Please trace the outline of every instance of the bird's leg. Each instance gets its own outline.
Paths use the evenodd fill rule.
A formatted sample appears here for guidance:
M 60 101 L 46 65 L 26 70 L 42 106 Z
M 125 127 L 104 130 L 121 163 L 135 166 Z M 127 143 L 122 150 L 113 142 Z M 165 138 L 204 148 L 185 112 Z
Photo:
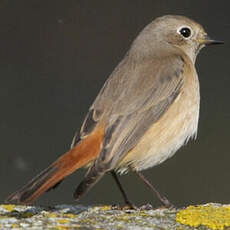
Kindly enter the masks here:
M 146 185 L 155 193 L 157 197 L 161 202 L 164 206 L 168 208 L 173 207 L 173 206 L 170 202 L 166 197 L 161 195 L 155 187 L 145 178 L 143 174 L 135 170 L 132 171 L 135 172 L 138 177 L 143 180 Z
M 130 201 L 129 200 L 126 193 L 121 184 L 115 171 L 111 171 L 111 174 L 115 181 L 123 197 L 124 201 L 126 205 L 133 209 L 136 209 L 136 206 Z

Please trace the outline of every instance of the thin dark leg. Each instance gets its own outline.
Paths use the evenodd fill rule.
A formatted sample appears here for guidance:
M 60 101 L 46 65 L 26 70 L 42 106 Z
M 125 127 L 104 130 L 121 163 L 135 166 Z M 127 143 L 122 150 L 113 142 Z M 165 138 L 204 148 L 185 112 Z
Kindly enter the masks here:
M 162 203 L 165 207 L 171 207 L 173 206 L 166 197 L 162 196 L 154 186 L 146 179 L 142 173 L 135 171 L 134 171 L 139 178 L 143 180 L 146 185 L 155 193 L 157 197 Z
M 111 174 L 113 177 L 122 195 L 125 203 L 127 205 L 131 208 L 135 209 L 136 208 L 135 205 L 132 204 L 132 202 L 130 202 L 125 191 L 124 190 L 121 184 L 115 171 L 111 171 Z

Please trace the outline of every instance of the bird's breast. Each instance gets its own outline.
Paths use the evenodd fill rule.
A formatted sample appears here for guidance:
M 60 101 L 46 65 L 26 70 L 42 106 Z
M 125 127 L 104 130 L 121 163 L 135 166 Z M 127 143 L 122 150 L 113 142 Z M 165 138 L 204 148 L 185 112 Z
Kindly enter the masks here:
M 173 103 L 160 119 L 152 125 L 149 129 L 144 135 L 136 146 L 126 155 L 120 163 L 117 168 L 118 172 L 122 173 L 126 171 L 131 167 L 138 171 L 152 167 L 164 161 L 170 157 L 184 144 L 191 138 L 196 136 L 198 126 L 199 110 L 200 99 L 199 88 L 199 83 L 197 75 L 195 69 L 193 73 L 188 75 L 188 69 L 185 73 L 185 77 L 183 87 L 180 93 Z

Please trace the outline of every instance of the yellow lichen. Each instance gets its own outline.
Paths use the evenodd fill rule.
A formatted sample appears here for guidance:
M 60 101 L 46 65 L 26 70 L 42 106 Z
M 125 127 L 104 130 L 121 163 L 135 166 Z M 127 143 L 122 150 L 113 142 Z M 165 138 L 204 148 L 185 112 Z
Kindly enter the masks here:
M 104 211 L 106 211 L 111 210 L 111 206 L 107 205 L 103 206 L 100 208 Z
M 201 226 L 201 225 L 206 226 L 214 230 L 224 230 L 226 226 L 227 227 L 230 227 L 230 206 L 225 206 L 219 207 L 212 205 L 209 205 L 205 206 L 190 206 L 185 209 L 178 212 L 176 217 L 176 221 L 185 225 L 188 225 L 192 227 L 196 227 Z
M 56 226 L 55 229 L 58 230 L 65 230 L 70 229 L 70 227 L 64 226 Z
M 83 227 L 79 225 L 76 225 L 67 226 L 63 225 L 58 225 L 60 226 L 55 226 L 54 229 L 57 230 L 64 230 L 77 229 Z
M 11 227 L 13 229 L 19 228 L 21 226 L 18 224 L 12 224 Z
M 10 211 L 8 212 L 14 211 L 15 207 L 15 205 L 11 204 L 3 204 L 2 207 L 3 208 L 8 211 Z
M 73 219 L 77 216 L 75 214 L 67 213 L 62 216 Z
M 49 218 L 57 218 L 59 216 L 55 213 L 51 213 L 53 212 L 49 213 L 46 213 L 45 216 Z
M 22 214 L 21 212 L 19 216 L 22 218 L 29 218 L 35 215 L 34 213 L 30 212 L 23 212 Z
M 45 216 L 48 218 L 59 218 L 60 217 L 73 219 L 77 216 L 76 215 L 71 213 L 56 213 L 52 212 L 50 213 L 45 213 Z
M 66 219 L 57 219 L 56 221 L 61 224 L 65 224 L 70 222 L 70 220 Z

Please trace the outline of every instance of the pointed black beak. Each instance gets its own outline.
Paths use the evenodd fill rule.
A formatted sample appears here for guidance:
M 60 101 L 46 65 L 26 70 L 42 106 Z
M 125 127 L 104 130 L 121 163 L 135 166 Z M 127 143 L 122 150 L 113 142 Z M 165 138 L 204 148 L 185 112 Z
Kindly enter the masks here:
M 204 44 L 207 45 L 213 45 L 224 44 L 224 42 L 222 41 L 212 39 L 208 36 L 206 36 L 204 40 Z

